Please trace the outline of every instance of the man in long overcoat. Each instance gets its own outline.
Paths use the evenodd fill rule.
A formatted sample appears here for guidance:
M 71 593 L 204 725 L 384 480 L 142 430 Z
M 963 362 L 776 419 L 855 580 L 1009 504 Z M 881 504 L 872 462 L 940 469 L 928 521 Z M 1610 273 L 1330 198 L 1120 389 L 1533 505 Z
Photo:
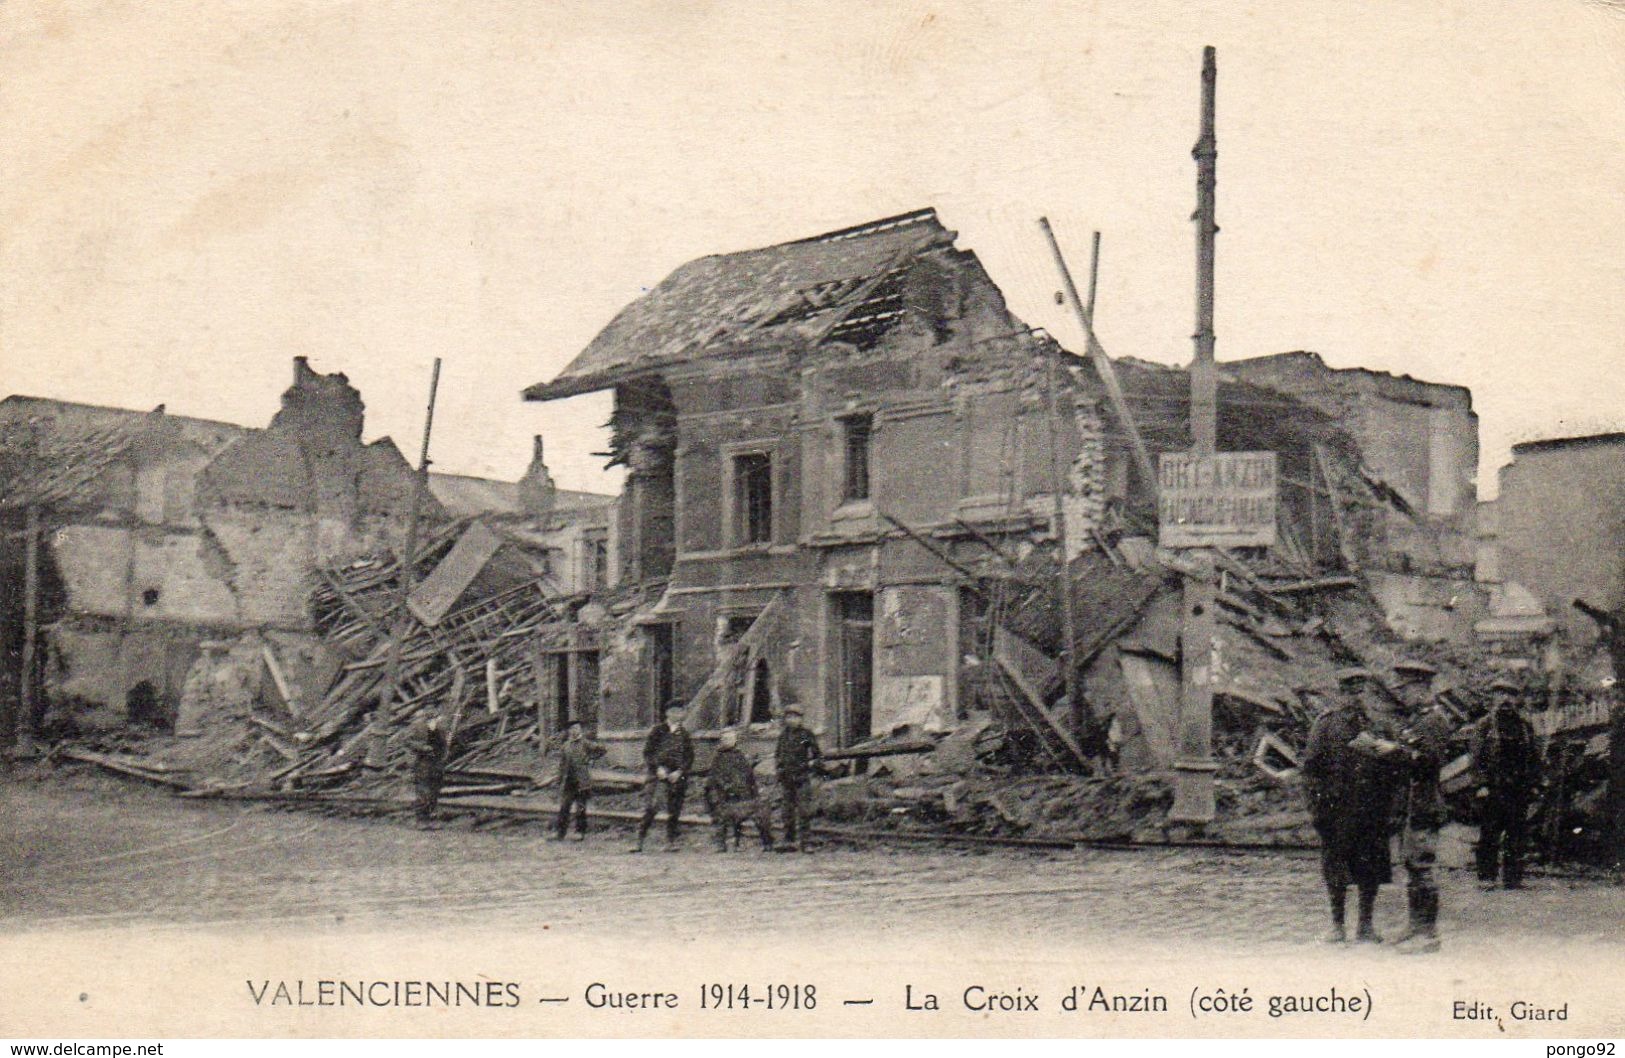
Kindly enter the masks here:
M 1358 892 L 1358 919 L 1355 941 L 1381 942 L 1372 924 L 1378 888 L 1392 879 L 1389 838 L 1394 789 L 1386 766 L 1354 748 L 1352 743 L 1372 726 L 1364 701 L 1371 675 L 1364 669 L 1345 669 L 1338 674 L 1340 699 L 1312 723 L 1301 767 L 1308 808 L 1321 842 L 1322 873 L 1330 904 L 1332 928 L 1325 940 L 1338 943 L 1346 940 L 1346 895 L 1351 884 Z

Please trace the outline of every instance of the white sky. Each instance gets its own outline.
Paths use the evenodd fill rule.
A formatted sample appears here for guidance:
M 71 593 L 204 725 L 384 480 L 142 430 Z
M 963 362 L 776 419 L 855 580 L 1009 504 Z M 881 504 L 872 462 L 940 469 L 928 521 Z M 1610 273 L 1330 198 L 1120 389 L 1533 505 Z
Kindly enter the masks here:
M 981 257 L 1019 315 L 1079 348 L 1075 325 L 1050 299 L 1057 282 L 1035 218 L 1048 213 L 1081 272 L 1093 227 L 1105 233 L 1097 329 L 1113 354 L 1185 362 L 1193 328 L 1194 162 L 1201 45 L 1219 47 L 1218 353 L 1221 360 L 1309 347 L 1337 366 L 1365 366 L 1473 388 L 1490 484 L 1512 441 L 1625 427 L 1625 6 L 1592 0 L 1251 3 L 387 3 L 68 4 L 12 2 L 0 7 L 0 390 L 264 424 L 299 355 L 350 376 L 368 404 L 368 438 L 388 434 L 415 454 L 431 359 L 446 358 L 434 446 L 437 469 L 514 479 L 529 459 L 531 433 L 545 433 L 554 476 L 564 487 L 614 489 L 599 467 L 607 398 L 525 405 L 520 388 L 551 377 L 628 301 L 683 262 L 932 205 Z

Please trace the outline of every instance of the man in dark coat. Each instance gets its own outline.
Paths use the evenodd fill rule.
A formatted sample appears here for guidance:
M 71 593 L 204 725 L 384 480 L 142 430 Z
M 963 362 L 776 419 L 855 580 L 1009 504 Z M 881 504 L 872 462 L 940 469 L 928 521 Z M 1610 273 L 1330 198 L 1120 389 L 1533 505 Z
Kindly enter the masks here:
M 727 851 L 729 835 L 733 837 L 736 851 L 742 838 L 744 820 L 754 821 L 763 850 L 772 850 L 774 844 L 770 817 L 766 806 L 760 798 L 753 762 L 738 748 L 738 736 L 733 730 L 725 730 L 720 737 L 718 749 L 710 766 L 705 791 L 708 808 L 715 826 L 718 851 Z
M 556 821 L 555 834 L 556 840 L 564 841 L 573 808 L 575 817 L 577 840 L 585 840 L 587 829 L 588 800 L 592 791 L 590 769 L 592 762 L 606 753 L 605 748 L 585 737 L 581 720 L 572 720 L 567 724 L 566 735 L 560 750 L 560 805 Z
M 665 720 L 652 728 L 645 741 L 643 754 L 646 770 L 643 792 L 644 804 L 636 845 L 631 851 L 642 853 L 647 835 L 655 820 L 663 792 L 666 811 L 667 850 L 675 852 L 679 847 L 679 819 L 685 796 L 687 780 L 694 762 L 694 751 L 691 737 L 681 723 L 687 706 L 678 699 L 666 704 Z
M 1503 887 L 1516 890 L 1522 886 L 1522 865 L 1527 813 L 1539 776 L 1538 750 L 1532 726 L 1517 707 L 1521 690 L 1511 677 L 1500 677 L 1491 686 L 1493 701 L 1491 712 L 1481 720 L 1471 745 L 1471 760 L 1478 784 L 1476 803 L 1478 807 L 1480 833 L 1475 852 L 1478 881 L 1487 888 L 1495 887 L 1498 870 Z
M 414 788 L 414 807 L 416 824 L 421 830 L 433 827 L 439 796 L 443 782 L 448 745 L 441 728 L 441 720 L 437 715 L 414 727 L 410 747 L 413 757 L 412 771 Z
M 802 710 L 793 703 L 784 707 L 780 733 L 775 750 L 776 775 L 782 796 L 785 838 L 784 852 L 798 847 L 802 852 L 810 852 L 808 828 L 813 795 L 811 777 L 822 759 L 822 754 L 814 735 L 803 726 Z
M 1313 721 L 1300 768 L 1311 818 L 1321 840 L 1322 872 L 1330 903 L 1333 928 L 1325 939 L 1338 944 L 1346 940 L 1346 898 L 1348 886 L 1355 885 L 1358 896 L 1358 925 L 1355 939 L 1360 942 L 1381 942 L 1372 925 L 1377 889 L 1392 878 L 1388 843 L 1393 786 L 1385 777 L 1386 767 L 1350 745 L 1371 727 L 1363 699 L 1370 677 L 1364 669 L 1345 669 L 1338 674 L 1340 701 Z
M 1392 741 L 1367 736 L 1354 743 L 1374 746 L 1377 759 L 1394 765 L 1403 793 L 1403 825 L 1401 840 L 1407 883 L 1408 920 L 1406 929 L 1392 940 L 1405 955 L 1437 951 L 1440 946 L 1437 929 L 1440 904 L 1439 888 L 1433 872 L 1437 862 L 1438 832 L 1448 818 L 1439 776 L 1447 757 L 1453 724 L 1430 690 L 1434 669 L 1424 663 L 1407 661 L 1395 666 L 1406 725 Z

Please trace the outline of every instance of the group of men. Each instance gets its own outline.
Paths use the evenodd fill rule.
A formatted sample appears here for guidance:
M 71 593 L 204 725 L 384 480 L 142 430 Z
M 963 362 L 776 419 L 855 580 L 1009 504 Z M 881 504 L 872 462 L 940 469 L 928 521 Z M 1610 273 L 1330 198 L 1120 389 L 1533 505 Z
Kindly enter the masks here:
M 1338 673 L 1339 698 L 1312 723 L 1301 765 L 1306 801 L 1322 846 L 1322 874 L 1330 902 L 1332 926 L 1327 941 L 1348 941 L 1346 898 L 1352 886 L 1358 897 L 1353 941 L 1381 943 L 1373 922 L 1378 889 L 1392 880 L 1390 840 L 1397 832 L 1406 880 L 1408 926 L 1392 941 L 1407 953 L 1438 951 L 1439 888 L 1434 875 L 1439 831 L 1448 818 L 1439 775 L 1448 758 L 1455 721 L 1430 691 L 1432 668 L 1420 662 L 1402 662 L 1394 668 L 1397 686 L 1389 695 L 1396 709 L 1380 708 L 1374 699 L 1377 687 L 1368 669 L 1352 668 Z M 1538 748 L 1530 723 L 1520 710 L 1521 687 L 1507 676 L 1491 683 L 1492 709 L 1474 727 L 1471 750 L 1480 836 L 1476 851 L 1477 876 L 1485 887 L 1520 888 L 1527 813 L 1539 780 Z M 735 731 L 723 731 L 705 778 L 704 793 L 718 851 L 740 848 L 746 822 L 753 823 L 763 850 L 810 852 L 811 779 L 821 766 L 822 754 L 797 705 L 785 706 L 775 751 L 775 770 L 783 816 L 783 844 L 775 843 L 770 809 L 759 788 L 754 762 L 739 748 Z M 685 703 L 672 701 L 644 741 L 643 809 L 632 853 L 641 853 L 663 808 L 667 850 L 680 848 L 680 817 L 695 762 L 694 740 L 684 726 Z M 573 818 L 577 840 L 586 837 L 591 764 L 606 751 L 586 737 L 580 721 L 571 721 L 561 747 L 556 837 L 563 841 Z M 432 826 L 448 743 L 437 720 L 430 720 L 414 741 L 418 823 Z
M 1439 888 L 1434 875 L 1439 830 L 1448 819 L 1439 774 L 1447 760 L 1455 721 L 1428 690 L 1433 669 L 1420 662 L 1396 665 L 1396 722 L 1387 722 L 1372 697 L 1376 688 L 1370 672 L 1360 667 L 1338 673 L 1340 699 L 1318 717 L 1311 727 L 1301 767 L 1308 807 L 1322 846 L 1322 872 L 1331 907 L 1331 943 L 1347 941 L 1346 910 L 1348 888 L 1357 893 L 1356 942 L 1381 943 L 1373 923 L 1378 888 L 1392 880 L 1390 840 L 1397 830 L 1407 885 L 1408 927 L 1393 941 L 1403 953 L 1438 951 Z M 1476 866 L 1481 884 L 1521 887 L 1524 822 L 1540 774 L 1533 730 L 1519 709 L 1520 687 L 1504 676 L 1491 684 L 1492 707 L 1474 731 L 1471 752 L 1480 827 Z
M 754 764 L 739 747 L 736 731 L 723 731 L 705 777 L 704 798 L 714 827 L 717 850 L 739 849 L 746 822 L 753 823 L 763 850 L 810 852 L 808 818 L 812 805 L 811 780 L 823 757 L 815 737 L 804 725 L 800 708 L 792 703 L 784 709 L 775 754 L 776 776 L 782 799 L 784 844 L 775 844 L 770 809 L 758 786 Z M 644 742 L 643 810 L 632 852 L 641 853 L 662 809 L 665 813 L 666 848 L 672 852 L 680 847 L 680 817 L 695 764 L 694 740 L 683 724 L 685 704 L 675 700 L 665 707 L 665 719 L 651 728 Z M 584 839 L 587 831 L 587 807 L 592 788 L 589 767 L 606 750 L 585 737 L 581 721 L 571 721 L 560 750 L 560 804 L 555 824 L 555 838 L 563 841 L 573 818 L 577 840 Z
M 775 753 L 775 773 L 781 796 L 784 844 L 775 844 L 770 810 L 759 789 L 754 764 L 739 747 L 736 731 L 724 730 L 707 773 L 704 793 L 718 851 L 727 851 L 730 837 L 738 850 L 746 821 L 753 823 L 763 850 L 811 852 L 808 817 L 812 806 L 811 780 L 823 757 L 814 735 L 804 726 L 801 708 L 793 703 L 784 707 Z M 643 788 L 643 811 L 633 852 L 640 853 L 663 805 L 666 816 L 666 846 L 669 852 L 680 848 L 679 819 L 694 761 L 693 739 L 683 726 L 685 703 L 675 700 L 667 704 L 665 721 L 653 727 L 644 742 L 645 781 Z

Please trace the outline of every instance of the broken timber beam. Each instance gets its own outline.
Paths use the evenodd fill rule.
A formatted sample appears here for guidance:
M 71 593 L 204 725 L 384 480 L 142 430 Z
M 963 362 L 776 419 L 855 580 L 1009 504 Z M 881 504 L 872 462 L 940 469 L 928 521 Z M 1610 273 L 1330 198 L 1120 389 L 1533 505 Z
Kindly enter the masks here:
M 1087 310 L 1080 298 L 1048 218 L 1040 218 L 1039 222 L 1049 242 L 1069 300 L 1084 332 L 1087 353 L 1103 382 L 1120 423 L 1131 442 L 1136 463 L 1149 494 L 1155 499 L 1158 489 L 1158 479 L 1148 450 L 1130 411 L 1113 363 L 1096 336 L 1092 326 L 1092 305 Z
M 899 530 L 946 565 L 973 581 L 979 580 L 981 575 L 963 565 L 925 538 L 917 531 L 883 511 L 876 511 L 881 518 Z M 981 593 L 979 588 L 970 585 L 970 590 Z
M 1040 690 L 1031 683 L 1019 663 L 1008 654 L 995 648 L 995 660 L 1001 669 L 1031 707 L 1023 716 L 1035 712 L 1044 725 L 1046 737 L 1063 747 L 1074 765 L 1081 769 L 1087 768 L 1087 759 L 1078 744 L 1062 726 L 1057 724 L 1047 709 Z

